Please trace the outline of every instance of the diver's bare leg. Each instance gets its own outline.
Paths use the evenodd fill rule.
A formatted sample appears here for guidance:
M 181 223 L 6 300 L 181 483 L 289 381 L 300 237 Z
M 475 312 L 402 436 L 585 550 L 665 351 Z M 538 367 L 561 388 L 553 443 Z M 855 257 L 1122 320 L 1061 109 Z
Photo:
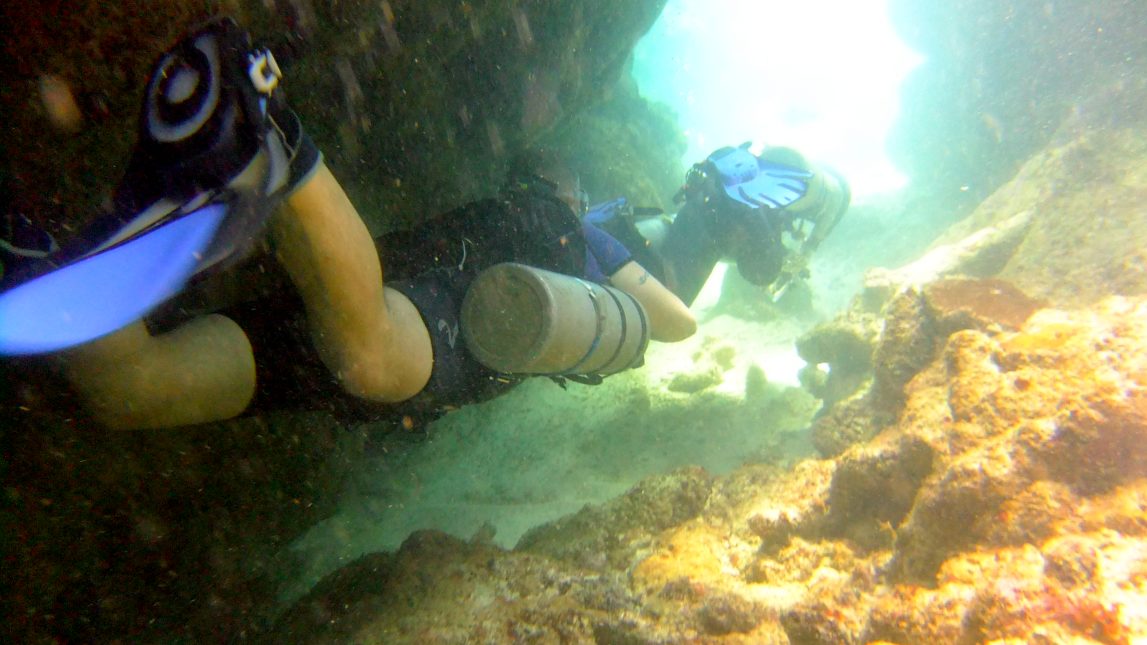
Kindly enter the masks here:
M 99 422 L 112 429 L 137 429 L 182 426 L 236 417 L 248 404 L 255 390 L 255 366 L 249 341 L 237 324 L 222 315 L 209 315 L 189 322 L 171 332 L 156 336 L 150 334 L 141 320 L 111 334 L 60 354 L 59 358 L 64 372 L 88 409 Z
M 270 224 L 276 255 L 290 276 L 304 300 L 314 343 L 323 361 L 349 393 L 372 401 L 393 402 L 404 400 L 420 392 L 429 379 L 433 360 L 429 334 L 421 317 L 409 299 L 394 290 L 384 288 L 381 265 L 370 233 L 342 188 L 326 166 L 321 164 L 312 177 L 288 197 L 286 205 L 273 217 Z

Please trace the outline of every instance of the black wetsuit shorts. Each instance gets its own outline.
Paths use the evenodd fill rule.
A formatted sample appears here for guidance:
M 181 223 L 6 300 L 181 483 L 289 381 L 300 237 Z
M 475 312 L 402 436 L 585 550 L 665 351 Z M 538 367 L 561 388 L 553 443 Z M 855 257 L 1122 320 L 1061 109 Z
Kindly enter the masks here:
M 348 394 L 322 362 L 312 342 L 301 299 L 293 291 L 237 306 L 221 312 L 234 320 L 245 330 L 251 342 L 256 362 L 257 392 L 247 412 L 254 413 L 288 410 L 323 410 L 351 422 L 382 421 L 400 421 L 405 425 L 422 425 L 457 407 L 495 397 L 521 381 L 494 373 L 477 362 L 465 347 L 460 334 L 460 316 L 462 299 L 473 276 L 468 273 L 436 268 L 413 278 L 392 282 L 387 285 L 409 298 L 418 310 L 430 334 L 434 361 L 430 379 L 423 391 L 408 401 L 392 404 L 373 402 Z

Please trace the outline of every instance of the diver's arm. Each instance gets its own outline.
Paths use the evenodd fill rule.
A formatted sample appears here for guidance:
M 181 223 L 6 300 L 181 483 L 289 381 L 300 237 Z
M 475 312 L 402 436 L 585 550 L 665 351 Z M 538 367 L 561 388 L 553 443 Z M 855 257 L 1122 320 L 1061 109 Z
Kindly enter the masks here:
M 663 342 L 677 342 L 692 336 L 696 331 L 697 326 L 695 318 L 685 304 L 637 262 L 629 261 L 609 277 L 610 284 L 631 295 L 640 302 L 649 317 L 652 339 Z
M 397 291 L 384 288 L 380 261 L 370 233 L 339 184 L 326 166 L 321 164 L 314 176 L 288 197 L 286 204 L 270 222 L 276 255 L 287 271 L 304 301 L 314 343 L 323 361 L 349 393 L 371 400 L 394 403 L 416 395 L 429 380 L 433 359 L 428 330 L 411 301 Z

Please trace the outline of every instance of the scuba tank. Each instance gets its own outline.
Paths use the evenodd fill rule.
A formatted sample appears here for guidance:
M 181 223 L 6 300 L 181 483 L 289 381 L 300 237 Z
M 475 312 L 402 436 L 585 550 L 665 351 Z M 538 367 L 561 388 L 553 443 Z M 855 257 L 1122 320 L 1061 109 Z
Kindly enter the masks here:
M 649 340 L 649 324 L 642 306 L 631 295 L 611 287 L 517 263 L 502 263 L 486 269 L 475 278 L 464 297 L 461 315 L 461 331 L 469 350 L 480 363 L 494 371 L 511 374 L 577 375 L 595 374 L 608 375 L 640 365 Z

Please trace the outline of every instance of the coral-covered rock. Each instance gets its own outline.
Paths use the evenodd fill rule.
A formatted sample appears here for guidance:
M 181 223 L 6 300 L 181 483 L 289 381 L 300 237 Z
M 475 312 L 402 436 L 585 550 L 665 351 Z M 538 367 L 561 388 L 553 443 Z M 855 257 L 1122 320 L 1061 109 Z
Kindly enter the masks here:
M 867 390 L 856 394 L 843 401 L 838 402 L 814 420 L 811 430 L 811 439 L 819 454 L 825 457 L 836 457 L 852 446 L 872 438 L 882 427 L 881 421 L 871 400 L 871 393 Z
M 797 354 L 807 363 L 813 366 L 824 364 L 830 368 L 825 378 L 819 382 L 813 394 L 824 401 L 827 407 L 859 390 L 871 377 L 873 344 L 878 332 L 870 319 L 854 319 L 842 318 L 820 326 L 799 338 L 796 343 Z
M 745 540 L 756 540 L 759 554 L 771 554 L 788 545 L 791 538 L 798 535 L 815 536 L 827 510 L 826 501 L 837 463 L 829 460 L 815 461 L 803 461 L 782 477 L 777 477 L 764 484 L 751 488 L 751 497 L 734 507 L 736 515 L 745 518 L 736 524 L 745 535 Z M 749 578 L 754 577 L 750 571 Z
M 516 545 L 517 550 L 542 554 L 590 569 L 602 569 L 628 566 L 638 548 L 655 534 L 693 518 L 702 511 L 712 485 L 711 477 L 701 468 L 687 468 L 666 475 L 648 478 L 619 498 L 599 507 L 587 507 L 575 514 L 527 532 Z
M 868 271 L 865 277 L 864 293 L 861 298 L 871 308 L 877 304 L 882 304 L 898 292 L 909 287 L 919 287 L 925 284 L 950 277 L 968 276 L 981 278 L 993 276 L 1003 268 L 1024 238 L 1033 219 L 1032 213 L 1026 210 L 982 225 L 979 229 L 967 232 L 966 227 L 958 228 L 964 236 L 946 243 L 938 244 L 918 259 L 897 269 L 875 268 Z
M 1113 295 L 1134 296 L 1147 294 L 1147 257 L 1144 253 L 1147 225 L 1142 209 L 1146 179 L 1142 162 L 1147 154 L 1147 129 L 1141 124 L 1142 112 L 1131 106 L 1142 104 L 1143 85 L 1137 84 L 1106 108 L 1073 110 L 1051 145 L 1025 162 L 1010 182 L 982 203 L 973 213 L 946 233 L 939 243 L 950 243 L 983 228 L 997 226 L 1020 211 L 1033 214 L 1024 234 L 996 273 L 971 275 L 978 277 L 992 276 L 1004 279 L 1034 298 L 1070 308 L 1094 305 Z
M 647 592 L 655 592 L 680 579 L 687 579 L 694 585 L 719 586 L 727 574 L 726 570 L 729 566 L 724 557 L 725 531 L 706 522 L 693 521 L 669 531 L 658 539 L 651 554 L 640 562 L 633 570 L 634 585 Z
M 1009 282 L 996 278 L 970 279 L 951 278 L 929 283 L 924 290 L 924 297 L 938 328 L 945 336 L 957 330 L 971 328 L 986 329 L 994 324 L 1012 330 L 1019 329 L 1034 312 L 1045 305 L 1029 297 Z
M 694 371 L 677 373 L 668 381 L 667 390 L 674 392 L 692 394 L 718 385 L 723 382 L 723 372 L 717 365 L 708 365 L 700 367 Z
M 933 359 L 937 341 L 935 323 L 918 289 L 908 288 L 895 296 L 886 307 L 883 329 L 876 348 L 874 362 L 873 405 L 891 412 L 898 410 L 903 404 L 903 389 L 909 380 Z
M 846 314 L 813 330 L 797 341 L 798 354 L 810 364 L 801 371 L 802 385 L 824 402 L 813 428 L 813 442 L 822 456 L 835 457 L 852 445 L 869 438 L 897 417 L 905 402 L 905 385 L 931 363 L 950 335 L 969 328 L 991 333 L 1018 328 L 1044 304 L 1028 297 L 1010 283 L 995 278 L 934 278 L 956 272 L 954 268 L 905 269 L 885 274 L 890 290 L 883 296 L 882 325 L 874 325 L 865 311 L 871 304 L 872 292 L 857 299 Z M 981 232 L 971 237 L 977 240 L 990 239 L 1011 248 L 1027 221 L 1026 217 L 990 234 Z M 918 284 L 921 273 L 934 281 Z M 970 248 L 982 250 L 981 246 L 965 241 Z M 827 374 L 818 365 L 828 364 Z M 980 256 L 968 250 L 973 258 Z M 965 266 L 949 258 L 957 266 Z
M 731 345 L 719 342 L 715 337 L 707 336 L 702 342 L 701 348 L 693 356 L 693 366 L 691 370 L 678 372 L 671 377 L 666 386 L 669 391 L 692 394 L 721 384 L 724 380 L 724 374 L 735 367 L 736 348 Z
M 821 536 L 846 539 L 865 549 L 889 548 L 897 537 L 894 527 L 899 525 L 913 506 L 922 483 L 931 472 L 935 455 L 932 446 L 918 438 L 907 436 L 897 440 L 879 441 L 850 450 L 838 461 L 828 499 L 828 512 L 824 519 Z
M 874 392 L 881 407 L 896 409 L 903 403 L 903 389 L 910 379 L 930 363 L 947 338 L 958 331 L 974 329 L 991 333 L 1002 328 L 1016 330 L 1044 304 L 1030 298 L 1008 282 L 993 278 L 972 279 L 964 278 L 945 278 L 927 284 L 920 288 L 907 288 L 891 300 L 885 310 L 885 322 L 875 356 Z
M 636 607 L 637 599 L 616 577 L 587 574 L 555 561 L 524 553 L 509 553 L 492 546 L 465 542 L 438 532 L 426 531 L 413 533 L 396 554 L 366 556 L 326 579 L 281 619 L 267 642 L 451 642 L 592 641 L 594 631 L 623 621 L 623 614 Z
M 1145 312 L 1144 305 L 1114 300 L 1097 315 L 1049 313 L 1032 321 L 1023 331 L 994 340 L 979 332 L 965 331 L 950 337 L 944 362 L 949 372 L 948 403 L 956 423 L 979 430 L 980 441 L 950 458 L 944 469 L 928 482 L 899 535 L 894 569 L 907 578 L 928 579 L 949 554 L 1002 533 L 995 525 L 1017 513 L 1024 524 L 1033 524 L 1023 509 L 1032 499 L 1045 501 L 1044 512 L 1073 509 L 1072 495 L 1091 496 L 1147 475 L 1147 460 L 1139 448 L 1147 442 L 1146 397 L 1142 392 L 1145 324 L 1134 320 Z M 1048 531 L 1034 522 L 1032 538 Z

